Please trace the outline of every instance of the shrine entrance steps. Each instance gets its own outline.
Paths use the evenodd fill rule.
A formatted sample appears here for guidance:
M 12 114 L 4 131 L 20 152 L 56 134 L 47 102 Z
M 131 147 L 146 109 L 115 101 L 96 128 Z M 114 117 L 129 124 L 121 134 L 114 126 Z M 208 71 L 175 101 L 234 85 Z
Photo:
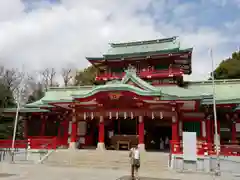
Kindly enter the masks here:
M 43 163 L 47 165 L 56 166 L 69 166 L 73 167 L 92 168 L 117 169 L 130 169 L 129 151 L 114 151 L 108 150 L 104 151 L 90 150 L 57 150 L 48 157 Z M 154 152 L 141 152 L 141 170 L 148 171 L 159 171 L 168 169 L 168 160 L 169 156 L 168 153 Z

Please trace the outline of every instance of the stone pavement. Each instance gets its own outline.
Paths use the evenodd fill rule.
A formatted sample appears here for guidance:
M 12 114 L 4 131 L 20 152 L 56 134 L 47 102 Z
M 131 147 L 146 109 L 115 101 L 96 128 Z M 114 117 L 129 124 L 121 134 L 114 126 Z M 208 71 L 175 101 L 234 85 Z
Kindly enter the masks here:
M 101 169 L 89 169 L 70 167 L 49 166 L 42 164 L 38 165 L 28 164 L 16 164 L 0 163 L 0 179 L 17 180 L 58 180 L 99 180 L 129 180 L 129 172 L 125 170 Z M 144 172 L 144 170 L 141 170 L 140 173 L 141 180 L 176 180 L 180 179 L 185 180 L 185 179 L 200 180 L 200 179 L 209 180 L 216 179 L 211 176 L 206 174 L 188 173 L 179 173 L 168 171 L 150 172 Z M 223 179 L 234 179 L 229 177 L 222 178 Z

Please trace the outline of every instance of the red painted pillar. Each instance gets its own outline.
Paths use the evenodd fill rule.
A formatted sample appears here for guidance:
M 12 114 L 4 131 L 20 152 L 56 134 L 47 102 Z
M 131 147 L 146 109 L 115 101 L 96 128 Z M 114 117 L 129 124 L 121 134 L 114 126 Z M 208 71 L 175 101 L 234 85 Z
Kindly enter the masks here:
M 172 116 L 172 134 L 171 149 L 172 153 L 179 153 L 180 151 L 180 145 L 179 130 L 179 125 L 177 113 L 174 113 L 176 114 Z
M 104 143 L 104 138 L 105 132 L 104 134 L 105 129 L 104 128 L 104 123 L 102 115 L 100 118 L 99 125 L 99 135 L 98 142 L 100 143 Z
M 63 145 L 67 145 L 68 143 L 68 136 L 69 130 L 68 132 L 69 126 L 69 121 L 66 119 L 63 124 L 63 132 L 64 130 L 63 137 Z
M 212 138 L 211 127 L 211 121 L 212 120 L 208 119 L 206 121 L 206 132 L 207 138 L 206 138 L 208 143 L 211 143 L 212 142 Z
M 71 138 L 71 142 L 74 142 L 75 144 L 76 140 L 77 130 L 77 125 L 76 121 L 74 122 L 72 122 L 72 127 Z
M 138 132 L 139 136 L 139 145 L 142 145 L 140 146 L 144 145 L 144 121 L 143 116 L 139 116 Z
M 231 128 L 232 132 L 232 143 L 234 143 L 234 145 L 237 141 L 237 134 L 236 127 L 236 123 L 234 120 L 232 123 L 232 130 Z
M 100 116 L 99 123 L 99 133 L 98 137 L 99 135 L 98 140 L 97 150 L 105 150 L 104 138 L 105 134 L 104 123 L 104 117 L 102 116 Z
M 173 122 L 172 125 L 172 141 L 179 141 L 178 128 L 179 130 L 178 126 L 178 122 Z

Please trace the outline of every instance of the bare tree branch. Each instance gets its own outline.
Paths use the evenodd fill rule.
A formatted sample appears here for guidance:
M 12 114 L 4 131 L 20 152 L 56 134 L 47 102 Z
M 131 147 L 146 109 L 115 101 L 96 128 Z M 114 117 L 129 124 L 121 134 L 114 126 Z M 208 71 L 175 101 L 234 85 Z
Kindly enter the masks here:
M 59 85 L 55 82 L 56 72 L 54 68 L 47 68 L 42 71 L 40 71 L 41 81 L 44 87 L 45 91 L 49 88 L 48 87 L 58 86 Z
M 67 87 L 72 79 L 73 79 L 73 74 L 72 76 L 73 72 L 71 68 L 63 68 L 61 74 L 64 82 L 64 86 Z
M 18 87 L 22 80 L 24 76 L 24 72 L 17 71 L 19 70 L 17 69 L 5 69 L 3 68 L 2 72 L 3 83 L 9 90 L 13 91 Z
M 4 74 L 4 67 L 2 66 L 0 66 L 0 76 L 1 78 Z

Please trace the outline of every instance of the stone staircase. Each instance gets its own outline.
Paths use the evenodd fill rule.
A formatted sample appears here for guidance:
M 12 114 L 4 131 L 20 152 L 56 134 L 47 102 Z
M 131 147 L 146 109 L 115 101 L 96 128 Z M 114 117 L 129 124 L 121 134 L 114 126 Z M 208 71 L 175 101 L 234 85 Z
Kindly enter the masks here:
M 129 169 L 130 161 L 128 155 L 129 151 L 114 151 L 106 150 L 108 151 L 86 150 L 57 150 L 50 155 L 43 163 L 48 165 L 55 166 L 69 166 L 74 167 L 93 168 L 97 168 L 118 169 Z M 155 171 L 167 170 L 168 166 L 168 157 L 169 157 L 167 153 L 151 152 L 141 152 L 141 169 Z

